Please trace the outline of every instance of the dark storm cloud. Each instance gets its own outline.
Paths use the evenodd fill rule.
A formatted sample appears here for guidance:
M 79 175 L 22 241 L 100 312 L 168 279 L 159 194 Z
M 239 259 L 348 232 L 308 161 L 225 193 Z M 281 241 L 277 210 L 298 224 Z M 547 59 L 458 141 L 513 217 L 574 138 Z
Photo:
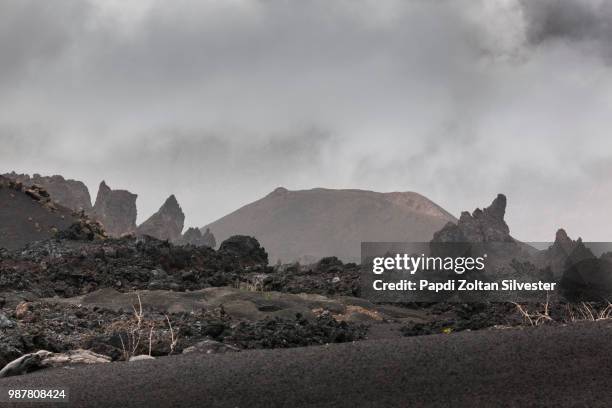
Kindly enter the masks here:
M 522 1 L 528 26 L 527 34 L 530 40 L 536 44 L 551 40 L 586 41 L 597 41 L 608 47 L 612 41 L 612 2 L 598 0 L 544 0 L 540 1 Z
M 5 0 L 0 5 L 0 158 L 4 170 L 63 174 L 86 181 L 95 197 L 97 184 L 104 178 L 112 186 L 137 192 L 141 220 L 157 209 L 169 193 L 175 193 L 186 212 L 188 225 L 203 225 L 283 185 L 291 189 L 318 187 L 417 191 L 455 213 L 488 203 L 500 190 L 510 195 L 509 222 L 516 236 L 530 240 L 548 239 L 559 225 L 593 239 L 612 239 L 601 229 L 602 219 L 612 220 L 580 197 L 612 198 L 612 186 L 605 183 L 611 170 L 592 171 L 592 163 L 609 161 L 612 149 L 607 125 L 612 109 L 612 82 L 608 54 L 612 5 L 602 1 L 442 0 L 436 1 L 314 0 L 310 1 L 252 0 L 204 1 L 113 0 L 53 1 Z

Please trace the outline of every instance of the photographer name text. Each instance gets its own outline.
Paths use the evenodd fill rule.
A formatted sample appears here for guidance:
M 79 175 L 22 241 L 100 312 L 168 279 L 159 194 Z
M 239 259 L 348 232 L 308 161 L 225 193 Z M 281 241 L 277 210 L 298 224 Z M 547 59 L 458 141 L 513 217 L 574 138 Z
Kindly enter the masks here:
M 382 280 L 373 280 L 373 289 L 377 291 L 429 291 L 433 292 L 458 291 L 551 291 L 555 290 L 556 283 L 539 281 L 535 282 L 522 282 L 515 280 L 508 279 L 497 282 L 492 282 L 476 280 L 471 281 L 459 279 L 451 279 L 441 282 L 434 282 L 423 279 L 417 281 L 407 280 L 402 280 L 394 282 L 385 282 Z

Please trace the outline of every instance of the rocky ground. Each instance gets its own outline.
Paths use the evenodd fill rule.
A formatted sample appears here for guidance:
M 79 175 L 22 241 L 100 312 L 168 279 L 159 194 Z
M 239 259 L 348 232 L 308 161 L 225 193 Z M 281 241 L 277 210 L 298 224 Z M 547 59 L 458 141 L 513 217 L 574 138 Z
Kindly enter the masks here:
M 95 229 L 96 225 L 82 222 L 74 225 L 52 239 L 35 242 L 19 250 L 0 252 L 0 368 L 18 357 L 41 350 L 57 353 L 85 349 L 116 360 L 125 360 L 140 354 L 155 356 L 181 353 L 185 350 L 239 350 L 257 348 L 280 348 L 360 340 L 366 337 L 367 327 L 362 321 L 382 321 L 388 317 L 360 299 L 333 300 L 323 295 L 355 294 L 357 271 L 356 265 L 348 266 L 349 274 L 343 274 L 345 265 L 334 259 L 324 261 L 310 268 L 295 266 L 284 268 L 269 267 L 266 252 L 254 238 L 236 236 L 222 243 L 218 251 L 207 247 L 179 246 L 149 237 L 107 238 Z M 35 364 L 27 367 L 26 371 L 40 367 Z M 311 293 L 298 296 L 293 293 Z
M 359 296 L 359 267 L 354 264 L 344 264 L 335 258 L 327 258 L 314 265 L 307 266 L 293 265 L 269 267 L 266 251 L 254 239 L 246 237 L 233 237 L 223 243 L 218 251 L 207 247 L 180 246 L 145 236 L 141 237 L 130 236 L 118 239 L 87 240 L 87 235 L 76 231 L 65 234 L 71 238 L 86 238 L 78 240 L 52 239 L 33 243 L 18 251 L 5 251 L 0 254 L 0 291 L 5 293 L 13 291 L 28 292 L 37 297 L 69 297 L 88 293 L 103 287 L 111 287 L 120 291 L 164 289 L 178 291 L 202 289 L 208 287 L 231 286 L 249 288 L 253 290 L 276 291 L 295 293 L 315 293 L 325 295 L 338 295 Z
M 83 217 L 47 238 L 13 250 L 0 249 L 0 369 L 0 376 L 76 361 L 106 361 L 161 356 L 191 352 L 218 353 L 251 349 L 286 348 L 392 337 L 415 336 L 494 328 L 564 324 L 576 320 L 609 319 L 612 307 L 604 304 L 583 304 L 577 307 L 556 300 L 548 305 L 534 305 L 530 310 L 511 303 L 436 303 L 374 304 L 360 297 L 360 265 L 345 263 L 332 256 L 311 265 L 294 264 L 270 266 L 267 251 L 252 237 L 234 236 L 222 242 L 218 250 L 206 246 L 178 245 L 144 235 L 109 238 L 100 224 Z M 520 252 L 525 246 L 511 237 L 504 221 L 505 197 L 499 196 L 489 208 L 463 214 L 457 225 L 446 225 L 435 237 L 435 243 L 467 238 L 482 243 L 493 237 L 516 246 Z M 558 234 L 556 243 L 544 255 L 556 262 L 562 257 L 585 252 L 581 241 L 572 241 L 564 234 Z
M 612 344 L 609 340 L 612 329 L 609 321 L 552 327 L 473 331 L 447 335 L 420 336 L 272 350 L 257 350 L 211 355 L 198 353 L 166 357 L 151 361 L 116 363 L 43 370 L 31 374 L 0 379 L 0 387 L 15 389 L 42 388 L 69 389 L 69 405 L 80 407 L 285 407 L 555 407 L 612 407 L 612 389 L 608 386 L 612 372 Z M 40 407 L 41 403 L 18 401 L 8 407 Z
M 143 311 L 141 319 L 138 314 L 101 308 L 90 308 L 73 305 L 40 301 L 22 303 L 15 309 L 3 308 L 0 317 L 1 337 L 0 344 L 0 366 L 4 365 L 24 354 L 43 350 L 58 352 L 80 349 L 86 349 L 109 357 L 113 360 L 128 359 L 132 356 L 145 354 L 155 356 L 179 354 L 205 340 L 211 340 L 231 346 L 236 350 L 258 348 L 283 348 L 359 340 L 365 337 L 366 330 L 365 326 L 335 320 L 331 314 L 322 314 L 313 319 L 307 319 L 298 314 L 293 318 L 265 318 L 261 320 L 238 320 L 225 313 L 222 307 L 190 313 L 166 313 Z
M 148 237 L 107 238 L 95 228 L 97 224 L 79 223 L 53 239 L 33 243 L 20 250 L 0 252 L 0 367 L 28 353 L 44 350 L 55 353 L 84 349 L 119 361 L 138 355 L 160 356 L 202 349 L 211 352 L 266 348 L 282 348 L 355 341 L 368 338 L 370 328 L 387 325 L 402 329 L 394 332 L 394 336 L 439 333 L 449 330 L 477 329 L 502 324 L 520 324 L 520 319 L 508 319 L 517 313 L 509 308 L 475 308 L 453 305 L 375 305 L 359 297 L 359 265 L 344 264 L 336 258 L 326 258 L 311 266 L 297 265 L 269 266 L 266 252 L 254 238 L 237 236 L 223 242 L 218 251 L 207 247 L 180 246 Z M 27 371 L 40 367 L 34 363 Z

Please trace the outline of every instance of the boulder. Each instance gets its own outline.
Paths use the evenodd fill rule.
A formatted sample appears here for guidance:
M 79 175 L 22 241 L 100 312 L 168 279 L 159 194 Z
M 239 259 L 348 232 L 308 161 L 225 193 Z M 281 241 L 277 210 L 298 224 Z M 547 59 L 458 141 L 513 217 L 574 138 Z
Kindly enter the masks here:
M 26 354 L 7 364 L 0 372 L 0 378 L 21 375 L 43 368 L 43 359 L 54 353 L 44 350 L 42 350 L 35 353 Z
M 241 350 L 239 348 L 226 344 L 212 340 L 206 340 L 199 342 L 194 345 L 183 350 L 183 354 L 193 353 L 212 354 L 218 354 L 232 352 L 238 352 Z
M 11 328 L 15 326 L 15 322 L 10 319 L 5 315 L 1 313 L 0 314 L 0 329 L 4 329 Z
M 107 236 L 101 223 L 97 221 L 93 221 L 84 216 L 80 219 L 72 224 L 66 229 L 58 232 L 56 235 L 57 238 L 81 241 L 89 241 L 105 239 Z
M 18 304 L 15 311 L 15 317 L 20 320 L 26 317 L 30 312 L 31 307 L 31 303 L 25 301 Z
M 52 353 L 46 356 L 42 360 L 43 367 L 55 367 L 80 364 L 95 364 L 111 362 L 111 358 L 107 356 L 95 353 L 89 350 L 78 349 L 65 352 L 66 353 Z
M 220 246 L 219 253 L 233 257 L 239 261 L 242 266 L 253 266 L 260 265 L 267 266 L 268 262 L 268 255 L 264 249 L 255 238 L 249 236 L 235 235 L 224 241 Z
M 70 365 L 106 363 L 112 361 L 109 357 L 92 352 L 93 351 L 79 349 L 61 353 L 55 353 L 45 350 L 41 350 L 34 353 L 28 353 L 7 364 L 0 372 L 0 378 L 25 374 L 34 371 L 44 368 L 55 367 L 60 367 Z
M 143 354 L 144 355 L 139 355 L 131 356 L 128 361 L 131 362 L 140 361 L 151 360 L 155 360 L 155 357 L 149 355 Z

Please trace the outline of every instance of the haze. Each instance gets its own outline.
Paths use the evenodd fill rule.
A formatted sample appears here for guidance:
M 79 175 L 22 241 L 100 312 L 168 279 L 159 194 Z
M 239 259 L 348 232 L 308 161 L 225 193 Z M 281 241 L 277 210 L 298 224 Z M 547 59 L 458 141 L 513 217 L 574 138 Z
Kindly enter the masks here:
M 507 219 L 514 237 L 528 241 L 551 240 L 559 226 L 588 240 L 611 240 L 612 144 L 608 125 L 612 111 L 612 24 L 612 4 L 601 0 L 547 0 L 333 1 L 146 1 L 4 0 L 0 5 L 0 170 L 59 175 L 86 181 L 94 198 L 100 181 L 138 193 L 139 222 L 155 211 L 170 193 L 175 193 L 187 216 L 186 225 L 202 226 L 281 186 L 291 189 L 320 187 L 419 192 L 458 216 L 461 210 L 488 205 L 499 191 L 509 196 Z

